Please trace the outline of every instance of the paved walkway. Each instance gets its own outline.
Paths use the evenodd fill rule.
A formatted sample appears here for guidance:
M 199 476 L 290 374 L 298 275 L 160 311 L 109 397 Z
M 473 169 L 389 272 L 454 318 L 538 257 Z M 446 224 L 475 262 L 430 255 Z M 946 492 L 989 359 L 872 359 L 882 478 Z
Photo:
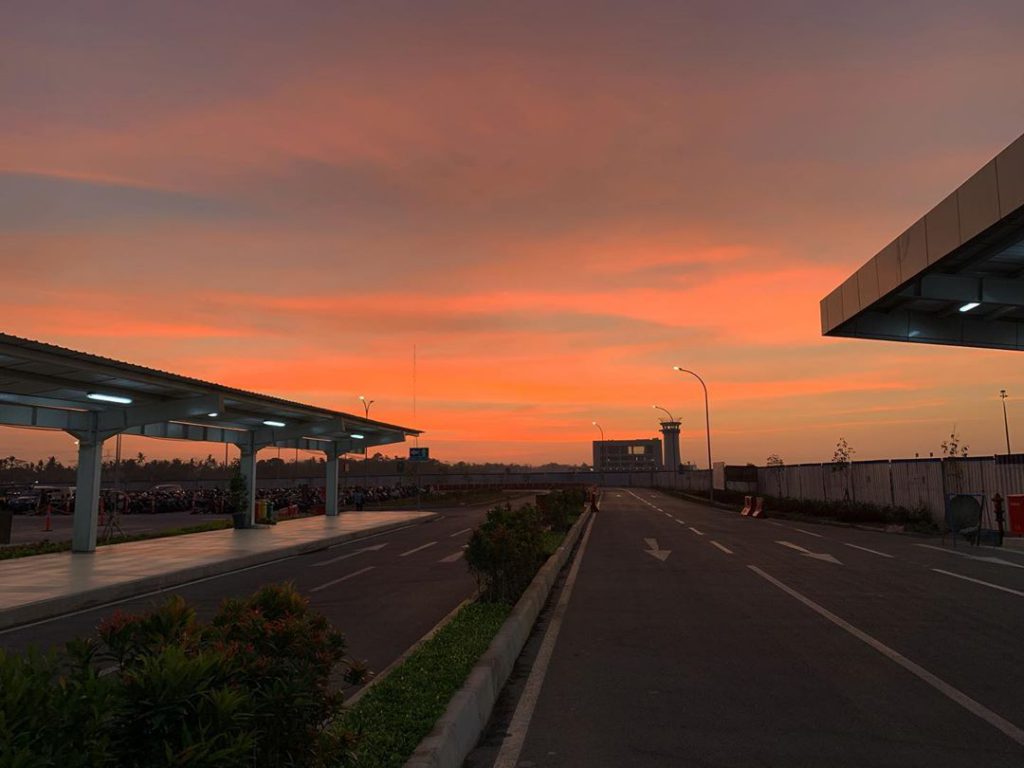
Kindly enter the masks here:
M 322 516 L 286 521 L 272 527 L 240 530 L 230 529 L 100 547 L 92 554 L 60 553 L 0 561 L 0 628 L 9 627 L 251 566 L 436 517 L 434 513 L 419 511 L 375 511 L 371 512 L 347 512 L 332 518 Z

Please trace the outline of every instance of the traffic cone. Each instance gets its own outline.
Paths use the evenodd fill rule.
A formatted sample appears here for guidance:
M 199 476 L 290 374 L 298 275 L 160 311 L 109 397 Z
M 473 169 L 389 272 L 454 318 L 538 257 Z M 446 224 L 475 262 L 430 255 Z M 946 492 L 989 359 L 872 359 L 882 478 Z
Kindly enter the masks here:
M 752 496 L 745 496 L 744 506 L 741 511 L 741 516 L 749 516 L 751 513 L 753 504 L 752 503 Z
M 45 517 L 44 520 L 44 532 L 52 532 L 51 504 L 47 504 Z
M 762 519 L 766 517 L 766 514 L 763 507 L 764 503 L 763 497 L 757 497 L 755 506 L 750 516 L 756 518 Z

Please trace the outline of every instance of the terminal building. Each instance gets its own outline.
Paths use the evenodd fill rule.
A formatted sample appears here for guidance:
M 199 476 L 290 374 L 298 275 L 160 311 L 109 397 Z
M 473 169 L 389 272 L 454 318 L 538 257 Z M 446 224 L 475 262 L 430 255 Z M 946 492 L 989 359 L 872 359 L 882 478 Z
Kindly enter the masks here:
M 680 421 L 666 421 L 661 424 L 664 441 L 656 438 L 621 440 L 601 440 L 593 442 L 593 465 L 596 470 L 613 472 L 632 471 L 653 471 L 666 470 L 679 471 L 680 465 L 679 437 L 680 433 Z

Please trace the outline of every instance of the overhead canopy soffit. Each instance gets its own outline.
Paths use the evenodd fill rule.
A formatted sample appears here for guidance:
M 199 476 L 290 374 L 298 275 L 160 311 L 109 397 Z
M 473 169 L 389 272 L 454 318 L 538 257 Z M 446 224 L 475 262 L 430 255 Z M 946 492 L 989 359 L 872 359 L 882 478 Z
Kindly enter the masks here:
M 0 333 L 0 425 L 61 429 L 77 434 L 124 434 L 229 443 L 257 448 L 270 445 L 343 452 L 366 446 L 404 442 L 405 436 L 422 434 L 419 430 L 229 387 Z M 126 403 L 95 399 L 96 395 L 130 400 Z
M 824 335 L 1007 349 L 1024 349 L 1024 136 L 1020 137 L 870 260 L 821 301 L 822 331 Z

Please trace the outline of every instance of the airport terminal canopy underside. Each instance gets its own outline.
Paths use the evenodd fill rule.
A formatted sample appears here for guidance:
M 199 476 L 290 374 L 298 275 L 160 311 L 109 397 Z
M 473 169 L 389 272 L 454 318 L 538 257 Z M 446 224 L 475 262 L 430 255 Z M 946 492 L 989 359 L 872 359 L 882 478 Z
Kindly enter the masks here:
M 348 452 L 365 452 L 368 447 L 403 442 L 406 437 L 422 434 L 418 430 L 229 387 L 0 333 L 0 425 L 19 427 L 64 430 L 79 440 L 73 550 L 91 552 L 95 545 L 103 441 L 117 434 L 235 444 L 241 452 L 240 469 L 249 486 L 250 522 L 254 514 L 256 453 L 261 448 L 275 446 L 321 451 L 327 456 L 327 514 L 337 514 L 338 457 Z
M 831 336 L 1018 350 L 1024 349 L 1024 136 L 1020 137 L 882 250 L 821 301 L 822 333 Z

